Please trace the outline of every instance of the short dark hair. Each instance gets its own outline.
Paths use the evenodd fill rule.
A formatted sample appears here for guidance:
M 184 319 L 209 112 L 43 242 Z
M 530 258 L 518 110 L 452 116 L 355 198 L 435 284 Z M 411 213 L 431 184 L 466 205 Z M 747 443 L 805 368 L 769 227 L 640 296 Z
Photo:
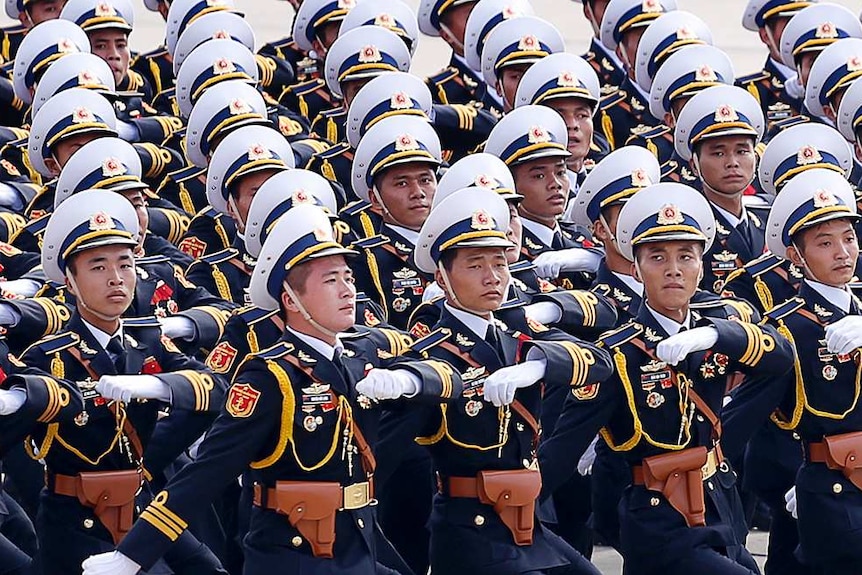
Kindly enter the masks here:
M 288 284 L 297 294 L 302 295 L 306 292 L 308 278 L 310 277 L 311 267 L 307 264 L 311 261 L 308 260 L 299 264 L 289 270 L 285 279 Z
M 451 272 L 454 261 L 457 254 L 457 249 L 450 249 L 442 252 L 440 256 L 440 262 L 447 273 Z

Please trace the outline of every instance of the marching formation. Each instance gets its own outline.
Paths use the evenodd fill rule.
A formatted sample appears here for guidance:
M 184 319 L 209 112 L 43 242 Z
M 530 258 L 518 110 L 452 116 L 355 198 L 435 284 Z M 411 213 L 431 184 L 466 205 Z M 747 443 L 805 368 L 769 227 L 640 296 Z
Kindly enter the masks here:
M 611 546 L 623 556 L 626 575 L 760 574 L 745 541 L 752 526 L 770 530 L 766 575 L 859 575 L 862 566 L 862 285 L 857 279 L 862 175 L 862 24 L 857 14 L 828 1 L 750 0 L 738 18 L 769 50 L 762 71 L 741 77 L 702 19 L 667 0 L 579 0 L 559 8 L 582 11 L 594 31 L 587 54 L 578 55 L 527 0 L 420 0 L 417 11 L 400 0 L 289 0 L 296 14 L 286 36 L 262 45 L 241 9 L 268 10 L 265 0 L 143 0 L 5 0 L 6 13 L 21 24 L 0 29 L 0 530 L 0 575 L 264 575 L 275 574 L 527 575 L 600 574 L 590 560 L 595 544 Z M 448 67 L 424 79 L 409 72 L 421 36 L 439 36 L 452 49 Z M 165 44 L 140 54 L 128 46 L 136 9 L 158 12 L 165 20 Z

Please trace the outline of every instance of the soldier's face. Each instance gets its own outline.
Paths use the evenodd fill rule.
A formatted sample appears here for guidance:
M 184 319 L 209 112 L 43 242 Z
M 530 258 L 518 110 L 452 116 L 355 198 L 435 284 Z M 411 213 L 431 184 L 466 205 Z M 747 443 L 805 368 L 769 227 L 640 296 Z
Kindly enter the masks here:
M 820 52 L 805 52 L 797 60 L 797 70 L 800 81 L 803 86 L 807 86 L 812 66 Z
M 358 92 L 368 83 L 374 78 L 364 78 L 361 79 L 344 82 L 341 87 L 345 105 L 348 108 Z
M 434 278 L 447 294 L 454 293 L 456 299 L 466 310 L 483 313 L 492 312 L 499 308 L 505 296 L 510 277 L 506 255 L 503 248 L 462 248 L 457 250 L 451 264 L 451 269 L 446 272 L 451 285 L 447 285 L 446 281 L 438 269 Z M 457 305 L 450 296 L 450 303 Z
M 695 293 L 702 275 L 703 267 L 702 257 L 703 253 L 703 244 L 695 241 L 665 241 L 645 244 L 637 248 L 635 255 L 636 262 L 632 265 L 632 275 L 643 284 L 646 297 L 651 307 L 663 315 L 675 319 L 687 312 L 689 302 Z
M 144 232 L 148 229 L 148 218 L 147 203 L 142 192 L 139 190 L 123 191 L 121 194 L 131 203 L 135 210 L 141 234 L 139 246 L 142 246 L 146 235 Z
M 325 24 L 316 30 L 316 35 L 312 42 L 313 47 L 319 59 L 324 60 L 328 50 L 337 38 L 340 28 L 340 21 Z
M 567 162 L 575 171 L 579 171 L 583 160 L 589 153 L 593 135 L 592 108 L 590 104 L 584 100 L 572 98 L 550 100 L 547 105 L 557 111 L 562 117 L 566 125 L 568 133 L 568 151 L 572 154 Z
M 503 68 L 497 81 L 497 91 L 503 98 L 507 112 L 514 108 L 514 102 L 518 86 L 529 65 L 514 65 Z
M 110 66 L 116 83 L 118 84 L 125 78 L 129 68 L 130 54 L 127 35 L 125 31 L 115 29 L 96 30 L 88 34 L 92 52 L 101 58 Z
M 616 229 L 618 217 L 623 204 L 614 204 L 603 209 L 601 214 L 605 217 L 594 222 L 593 226 L 594 236 L 601 241 L 606 252 L 622 258 L 618 250 L 615 240 L 616 234 Z
M 332 332 L 342 332 L 351 327 L 355 320 L 355 301 L 356 291 L 352 272 L 342 255 L 319 258 L 300 265 L 305 269 L 299 270 L 302 276 L 301 285 L 295 285 L 294 272 L 289 277 L 290 284 L 302 304 L 313 320 Z M 303 318 L 296 303 L 283 291 L 282 304 L 288 312 L 288 323 L 295 329 L 304 333 L 313 333 L 317 330 Z
M 539 220 L 555 218 L 564 212 L 568 198 L 569 182 L 567 177 L 565 159 L 557 157 L 535 159 L 516 166 L 513 171 L 517 191 L 524 196 L 519 208 L 520 214 L 529 219 Z
M 467 20 L 476 3 L 477 2 L 470 2 L 447 9 L 440 18 L 441 30 L 441 36 L 459 55 L 463 55 L 463 47 Z
M 506 257 L 509 264 L 513 264 L 517 262 L 520 256 L 520 251 L 522 242 L 523 228 L 516 202 L 510 201 L 507 203 L 509 210 L 510 219 L 509 228 L 507 231 L 507 237 L 514 245 L 506 250 Z
M 76 255 L 67 270 L 67 289 L 79 300 L 78 309 L 84 319 L 95 325 L 100 325 L 99 316 L 118 318 L 124 313 L 131 303 L 136 283 L 135 265 L 131 248 L 127 246 L 110 245 L 86 250 Z
M 56 143 L 52 148 L 52 158 L 46 159 L 46 166 L 49 167 L 54 175 L 58 175 L 63 166 L 68 162 L 69 158 L 79 149 L 91 141 L 100 136 L 89 133 L 83 133 L 70 136 Z
M 764 27 L 760 29 L 759 34 L 762 42 L 769 48 L 770 57 L 780 62 L 780 40 L 783 32 L 790 19 L 789 17 L 774 17 L 769 20 Z
M 617 54 L 625 65 L 631 79 L 634 79 L 634 69 L 636 62 L 637 48 L 640 40 L 646 30 L 646 26 L 641 26 L 627 31 L 622 35 L 621 40 L 617 48 Z
M 585 0 L 583 3 L 583 7 L 584 15 L 590 23 L 596 36 L 598 35 L 602 19 L 610 0 Z
M 732 195 L 741 194 L 754 178 L 756 163 L 753 138 L 749 136 L 725 136 L 704 141 L 697 155 L 697 161 L 695 167 L 703 181 L 708 187 L 707 196 L 711 190 L 723 195 Z
M 788 248 L 786 256 L 814 280 L 834 287 L 843 287 L 853 278 L 859 251 L 855 230 L 851 222 L 845 218 L 827 222 L 803 231 L 794 236 L 795 247 Z
M 229 215 L 234 219 L 239 232 L 243 233 L 245 228 L 251 203 L 259 188 L 270 178 L 280 170 L 266 169 L 243 176 L 230 188 L 230 200 L 227 205 Z
M 437 183 L 434 171 L 428 164 L 414 162 L 389 168 L 376 178 L 376 188 L 378 193 L 371 193 L 371 205 L 383 212 L 385 222 L 416 230 L 420 229 L 430 211 Z
M 21 13 L 22 24 L 35 26 L 42 22 L 53 19 L 59 18 L 60 13 L 67 0 L 38 0 L 28 6 L 26 12 Z

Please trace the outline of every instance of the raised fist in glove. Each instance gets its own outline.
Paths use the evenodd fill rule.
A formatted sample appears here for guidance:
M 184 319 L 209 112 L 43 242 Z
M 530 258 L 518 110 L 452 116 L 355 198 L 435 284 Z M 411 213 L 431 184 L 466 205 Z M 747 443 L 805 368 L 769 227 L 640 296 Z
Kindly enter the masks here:
M 27 395 L 25 389 L 16 387 L 10 390 L 0 390 L 0 416 L 10 415 L 16 413 L 23 406 L 26 401 Z
M 499 369 L 487 377 L 483 385 L 484 398 L 497 407 L 510 404 L 514 399 L 515 391 L 519 388 L 529 387 L 544 377 L 546 366 L 546 360 L 531 360 L 520 364 Z
M 118 551 L 112 551 L 91 556 L 82 563 L 83 575 L 135 575 L 141 570 L 139 565 Z
M 827 326 L 825 330 L 826 347 L 829 352 L 837 354 L 849 354 L 856 349 L 862 346 L 862 316 L 854 315 L 849 315 Z
M 96 389 L 103 397 L 127 403 L 133 399 L 143 399 L 169 402 L 171 398 L 170 387 L 153 375 L 103 375 L 96 384 Z
M 689 354 L 693 352 L 706 350 L 714 346 L 718 338 L 718 332 L 714 327 L 709 326 L 705 327 L 700 327 L 680 332 L 666 339 L 659 343 L 656 349 L 656 354 L 658 358 L 672 365 L 676 365 L 680 362 Z
M 595 272 L 598 268 L 601 258 L 598 254 L 582 248 L 571 248 L 562 250 L 549 251 L 539 254 L 532 262 L 536 267 L 538 277 L 556 279 L 561 272 Z
M 396 399 L 403 396 L 414 396 L 418 391 L 419 386 L 417 379 L 411 372 L 401 369 L 392 370 L 382 369 L 371 369 L 366 376 L 356 384 L 356 392 L 374 400 Z
M 794 519 L 798 519 L 797 509 L 796 488 L 794 485 L 784 496 L 786 504 L 785 508 L 791 515 Z
M 190 340 L 194 338 L 196 334 L 196 329 L 193 321 L 187 317 L 181 316 L 168 316 L 158 319 L 161 326 L 163 335 L 171 339 Z

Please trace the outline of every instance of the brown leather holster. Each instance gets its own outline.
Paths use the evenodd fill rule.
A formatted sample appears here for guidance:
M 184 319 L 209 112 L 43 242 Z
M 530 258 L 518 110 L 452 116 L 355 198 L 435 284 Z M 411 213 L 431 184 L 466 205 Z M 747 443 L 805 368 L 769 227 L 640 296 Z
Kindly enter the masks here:
M 706 525 L 702 467 L 707 463 L 708 450 L 704 446 L 644 458 L 642 469 L 643 483 L 648 490 L 662 493 L 671 506 L 684 517 L 686 524 L 690 527 L 702 526 Z
M 493 506 L 494 510 L 511 533 L 516 544 L 522 546 L 532 544 L 535 512 L 535 503 L 541 489 L 541 477 L 538 471 L 524 469 L 520 470 L 482 471 L 474 478 L 449 477 L 446 482 L 447 486 L 446 492 L 452 497 L 467 497 L 478 498 L 481 503 Z
M 309 542 L 314 556 L 321 558 L 332 558 L 335 539 L 335 515 L 342 505 L 342 487 L 338 482 L 277 481 L 274 491 L 275 501 L 270 501 L 268 506 L 287 517 L 291 525 Z
M 853 432 L 839 435 L 825 436 L 823 443 L 812 443 L 808 444 L 809 461 L 816 463 L 825 463 L 829 469 L 841 470 L 845 477 L 855 485 L 858 489 L 862 490 L 862 432 Z
M 82 473 L 76 476 L 54 475 L 53 490 L 57 494 L 77 498 L 82 505 L 92 508 L 96 516 L 110 533 L 115 545 L 119 544 L 131 528 L 134 521 L 135 497 L 142 484 L 142 475 L 137 469 L 126 471 L 94 472 Z

